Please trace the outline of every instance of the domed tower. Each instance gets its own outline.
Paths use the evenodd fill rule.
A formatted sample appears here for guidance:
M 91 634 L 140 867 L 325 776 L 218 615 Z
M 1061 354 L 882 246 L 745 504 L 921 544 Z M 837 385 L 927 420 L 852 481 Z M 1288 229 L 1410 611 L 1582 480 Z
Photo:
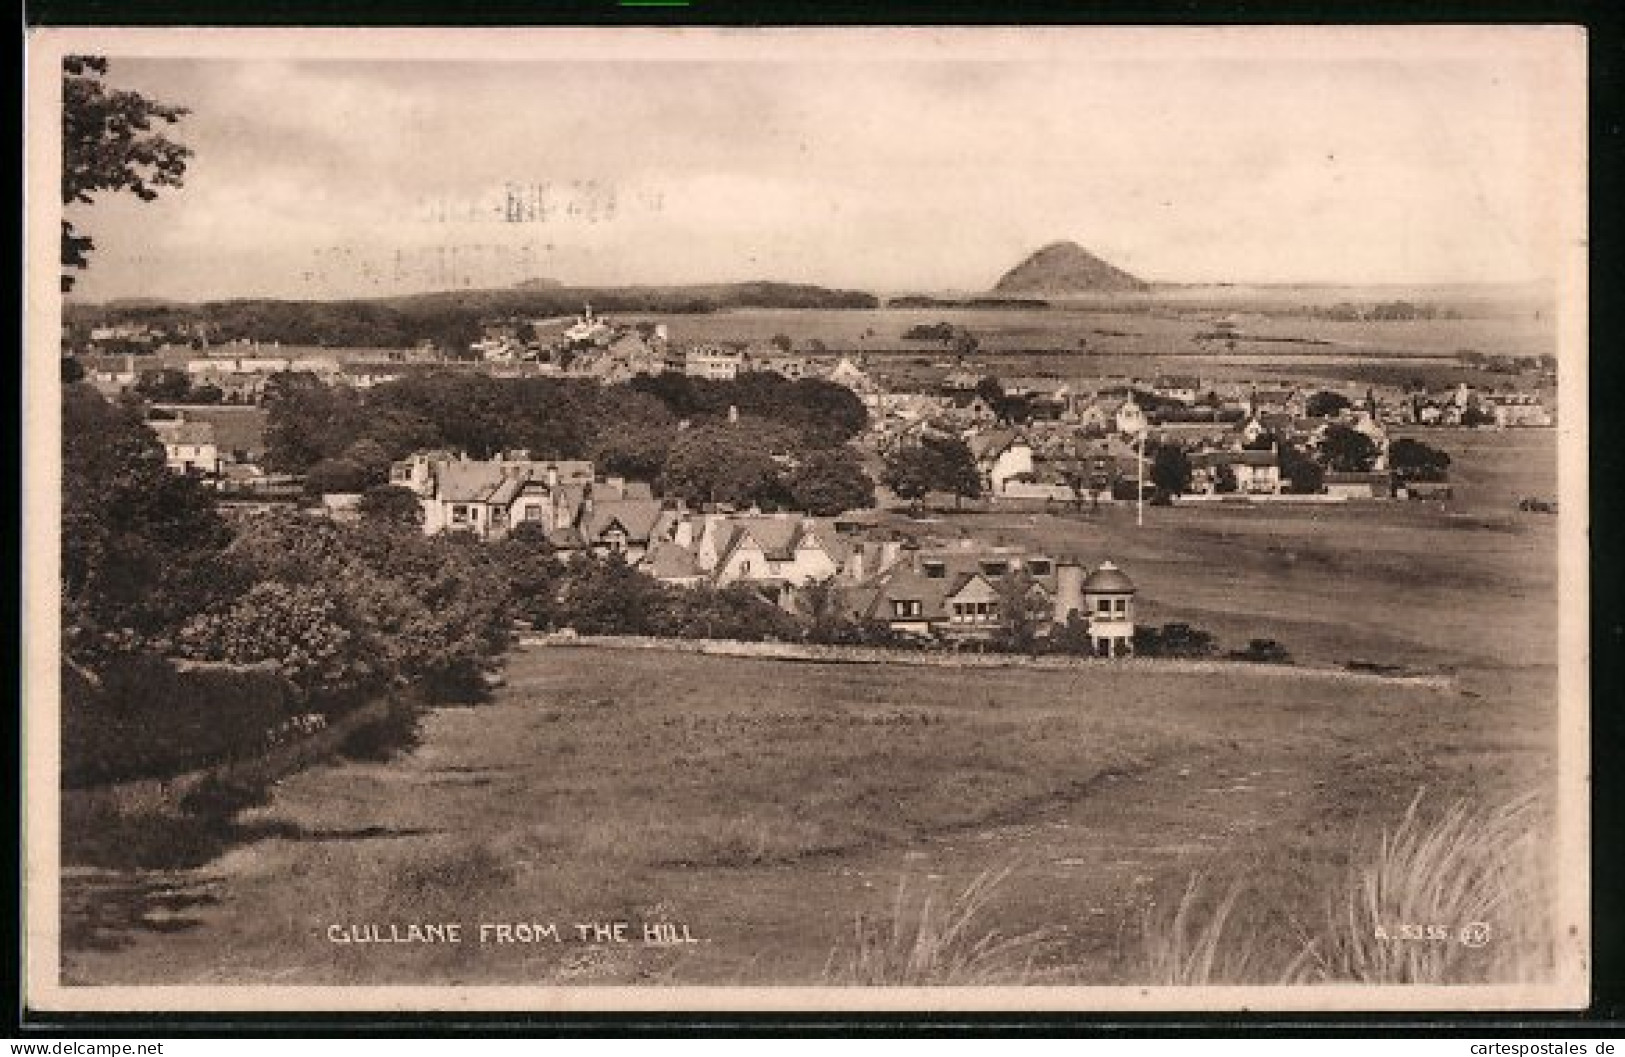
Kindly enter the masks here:
M 1095 655 L 1107 657 L 1126 656 L 1133 652 L 1134 616 L 1133 599 L 1137 589 L 1127 575 L 1110 561 L 1104 561 L 1083 582 L 1083 594 L 1089 625 L 1089 635 Z

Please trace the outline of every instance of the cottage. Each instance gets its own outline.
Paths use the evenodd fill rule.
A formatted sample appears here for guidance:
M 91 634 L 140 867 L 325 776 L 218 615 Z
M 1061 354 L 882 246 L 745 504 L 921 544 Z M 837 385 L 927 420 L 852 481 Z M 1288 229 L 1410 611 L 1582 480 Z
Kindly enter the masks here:
M 1075 612 L 1088 616 L 1084 571 L 1078 563 L 1010 547 L 991 546 L 964 539 L 955 545 L 912 549 L 865 585 L 860 616 L 887 624 L 895 632 L 919 635 L 939 635 L 954 638 L 989 638 L 1009 626 L 1009 614 L 1005 612 L 1011 577 L 1024 576 L 1027 580 L 1029 613 L 1042 615 L 1036 633 L 1048 634 L 1052 625 L 1065 624 Z
M 994 425 L 998 420 L 997 410 L 979 393 L 973 391 L 966 393 L 957 393 L 949 398 L 948 404 L 943 410 L 943 417 L 952 422 L 966 425 L 970 427 L 986 427 Z
M 423 531 L 430 535 L 445 531 L 467 531 L 482 539 L 501 539 L 521 523 L 537 524 L 546 532 L 575 525 L 586 486 L 593 482 L 592 463 L 574 460 L 537 462 L 515 453 L 479 462 L 441 452 L 422 453 L 391 465 L 390 483 L 415 491 L 424 512 Z M 577 489 L 575 505 L 567 505 L 571 485 Z
M 1005 494 L 1010 482 L 1017 479 L 1033 480 L 1035 470 L 1033 449 L 1018 432 L 1011 430 L 990 430 L 974 434 L 967 439 L 967 444 L 976 462 L 985 486 L 990 494 L 996 497 Z
M 590 499 L 583 506 L 579 529 L 585 547 L 597 556 L 619 555 L 630 564 L 639 564 L 656 541 L 667 538 L 676 521 L 676 514 L 659 500 L 650 497 Z
M 1283 480 L 1280 470 L 1278 453 L 1274 448 L 1267 450 L 1230 450 L 1199 452 L 1191 456 L 1192 477 L 1191 490 L 1194 494 L 1216 494 L 1222 491 L 1221 485 L 1227 475 L 1234 481 L 1234 493 L 1241 495 L 1277 495 L 1283 490 Z
M 1173 400 L 1188 406 L 1195 404 L 1201 392 L 1201 380 L 1193 376 L 1160 376 L 1153 383 L 1151 389 L 1153 394 L 1164 399 Z
M 212 478 L 218 476 L 223 462 L 213 426 L 207 422 L 191 421 L 182 417 L 172 420 L 154 420 L 147 423 L 164 446 L 166 466 L 170 471 L 181 474 L 196 474 Z
M 793 515 L 746 516 L 718 519 L 698 552 L 716 587 L 745 582 L 777 594 L 836 576 L 844 565 L 846 546 L 830 521 Z M 715 553 L 715 561 L 705 560 Z
M 825 380 L 845 387 L 861 395 L 871 395 L 879 392 L 881 388 L 868 372 L 861 360 L 855 360 L 849 356 L 842 356 L 829 371 Z
M 726 381 L 735 379 L 743 368 L 745 357 L 741 349 L 708 343 L 685 347 L 673 346 L 667 351 L 664 367 L 664 371 L 712 380 Z

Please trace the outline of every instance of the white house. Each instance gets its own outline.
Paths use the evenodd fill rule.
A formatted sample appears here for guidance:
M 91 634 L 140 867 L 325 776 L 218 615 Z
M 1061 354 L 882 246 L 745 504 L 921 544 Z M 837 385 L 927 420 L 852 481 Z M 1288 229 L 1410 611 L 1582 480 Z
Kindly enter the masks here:
M 179 418 L 174 420 L 154 420 L 147 423 L 158 436 L 164 447 L 167 468 L 173 472 L 184 474 L 198 474 L 213 477 L 220 473 L 222 461 L 213 425 L 207 422 L 195 422 Z

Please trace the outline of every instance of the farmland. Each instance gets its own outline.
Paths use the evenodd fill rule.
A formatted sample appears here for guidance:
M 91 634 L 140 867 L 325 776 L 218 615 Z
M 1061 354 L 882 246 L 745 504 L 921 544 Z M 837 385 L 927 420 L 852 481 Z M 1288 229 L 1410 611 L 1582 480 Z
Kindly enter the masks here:
M 980 924 L 1004 935 L 1045 934 L 1026 979 L 1093 984 L 1146 981 L 1142 923 L 1196 874 L 1248 884 L 1250 914 L 1281 913 L 1262 934 L 1286 936 L 1285 920 L 1309 921 L 1421 787 L 1433 806 L 1460 796 L 1480 805 L 1551 787 L 1555 714 L 1554 637 L 1538 617 L 1556 610 L 1551 519 L 1516 513 L 1501 497 L 1550 493 L 1550 433 L 1478 435 L 1452 448 L 1475 497 L 1450 506 L 1398 504 L 1281 511 L 1155 508 L 1139 530 L 1126 509 L 1087 515 L 946 514 L 942 525 L 1115 559 L 1137 575 L 1148 620 L 1189 619 L 1233 645 L 1255 635 L 1280 639 L 1304 664 L 1338 666 L 1354 658 L 1454 673 L 1446 687 L 1238 664 L 1213 676 L 1103 663 L 1076 671 L 964 671 L 820 664 L 571 647 L 522 651 L 510 662 L 507 685 L 487 705 L 431 711 L 416 750 L 391 762 L 341 762 L 286 779 L 269 805 L 241 817 L 230 848 L 197 864 L 138 870 L 117 863 L 118 842 L 65 864 L 65 980 L 80 983 L 657 983 L 820 983 L 845 963 L 858 917 L 886 921 L 898 889 L 947 897 L 990 868 L 1014 867 Z M 613 921 L 682 923 L 699 943 L 668 946 L 563 943 L 354 945 L 329 942 L 328 927 L 436 921 L 571 923 Z

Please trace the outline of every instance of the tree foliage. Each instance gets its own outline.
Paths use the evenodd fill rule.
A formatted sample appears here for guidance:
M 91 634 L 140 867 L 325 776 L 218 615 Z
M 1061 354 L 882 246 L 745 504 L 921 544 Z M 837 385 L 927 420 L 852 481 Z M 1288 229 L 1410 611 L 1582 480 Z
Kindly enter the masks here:
M 1351 406 L 1350 400 L 1345 396 L 1336 392 L 1323 390 L 1312 394 L 1306 401 L 1305 408 L 1307 416 L 1315 418 L 1324 418 L 1333 417 Z
M 1322 464 L 1294 445 L 1281 445 L 1279 449 L 1279 465 L 1281 476 L 1287 481 L 1287 491 L 1294 494 L 1318 494 L 1322 489 L 1325 472 Z
M 874 503 L 874 482 L 864 469 L 856 452 L 845 446 L 811 452 L 786 476 L 785 485 L 793 508 L 818 516 L 831 516 L 851 510 L 872 507 Z
M 92 203 L 100 192 L 129 192 L 145 202 L 156 198 L 161 188 L 181 186 L 191 150 L 163 134 L 162 126 L 177 124 L 188 112 L 185 108 L 163 104 L 132 91 L 112 88 L 103 81 L 108 69 L 107 59 L 95 56 L 66 56 L 63 61 L 62 203 L 66 206 Z M 61 264 L 65 268 L 86 269 L 94 244 L 90 237 L 79 234 L 72 222 L 64 218 L 61 225 Z M 64 272 L 61 280 L 62 292 L 70 292 L 75 278 Z
M 1436 482 L 1446 480 L 1451 462 L 1450 454 L 1413 438 L 1400 438 L 1393 441 L 1389 450 L 1389 465 L 1402 480 L 1424 482 Z
M 1191 489 L 1192 467 L 1187 453 L 1178 444 L 1161 444 L 1156 447 L 1150 473 L 1152 481 L 1161 494 L 1171 496 L 1184 494 Z
M 233 580 L 219 560 L 230 533 L 216 511 L 214 493 L 194 478 L 168 471 L 162 445 L 134 408 L 112 404 L 83 383 L 63 387 L 62 570 L 65 646 L 69 653 L 91 661 L 109 651 L 139 649 L 166 641 L 185 618 L 233 589 Z
M 1364 433 L 1342 424 L 1333 424 L 1327 428 L 1318 445 L 1317 454 L 1328 469 L 1340 472 L 1365 472 L 1371 469 L 1379 453 L 1377 443 Z
M 411 489 L 389 484 L 373 485 L 363 493 L 358 510 L 362 519 L 388 525 L 416 528 L 422 524 L 424 516 L 421 504 L 416 494 Z

